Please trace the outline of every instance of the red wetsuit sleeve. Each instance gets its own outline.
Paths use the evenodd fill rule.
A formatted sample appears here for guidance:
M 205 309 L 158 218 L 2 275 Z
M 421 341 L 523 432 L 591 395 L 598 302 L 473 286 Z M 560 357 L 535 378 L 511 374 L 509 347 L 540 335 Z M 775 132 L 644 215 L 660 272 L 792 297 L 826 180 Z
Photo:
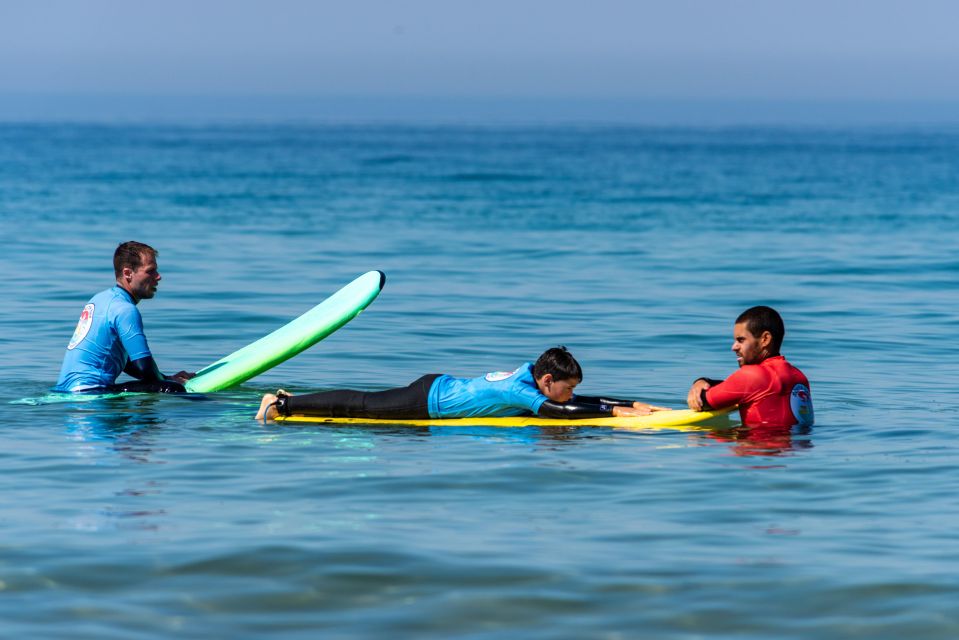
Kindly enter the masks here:
M 747 365 L 736 371 L 721 383 L 710 387 L 705 393 L 706 400 L 712 409 L 721 409 L 740 404 L 752 397 L 762 386 L 761 376 L 757 376 L 755 370 L 759 368 L 754 365 Z

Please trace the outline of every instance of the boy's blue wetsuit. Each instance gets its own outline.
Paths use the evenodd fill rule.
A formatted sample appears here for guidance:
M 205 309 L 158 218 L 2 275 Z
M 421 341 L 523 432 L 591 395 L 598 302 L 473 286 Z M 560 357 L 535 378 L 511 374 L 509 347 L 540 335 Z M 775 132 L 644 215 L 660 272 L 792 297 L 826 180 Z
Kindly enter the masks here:
M 144 333 L 141 315 L 131 295 L 118 284 L 93 297 L 84 308 L 74 333 L 67 347 L 58 381 L 53 391 L 64 392 L 117 391 L 182 391 L 182 386 L 174 382 L 162 380 L 142 382 L 138 381 L 125 385 L 114 385 L 116 379 L 127 367 L 130 362 L 147 358 L 152 365 L 152 356 Z
M 376 392 L 368 392 L 346 389 L 295 396 L 279 395 L 275 405 L 281 415 L 303 415 L 324 417 L 388 419 L 413 419 L 534 415 L 568 419 L 612 416 L 614 406 L 630 406 L 632 401 L 578 396 L 565 403 L 553 402 L 540 392 L 533 375 L 533 365 L 525 363 L 513 372 L 490 373 L 476 378 L 457 378 L 449 375 L 431 374 L 423 376 L 405 387 Z
M 431 386 L 428 398 L 429 418 L 489 417 L 535 415 L 547 398 L 539 391 L 533 376 L 533 364 L 526 362 L 513 372 L 495 372 L 474 378 L 457 378 L 446 374 L 438 377 Z

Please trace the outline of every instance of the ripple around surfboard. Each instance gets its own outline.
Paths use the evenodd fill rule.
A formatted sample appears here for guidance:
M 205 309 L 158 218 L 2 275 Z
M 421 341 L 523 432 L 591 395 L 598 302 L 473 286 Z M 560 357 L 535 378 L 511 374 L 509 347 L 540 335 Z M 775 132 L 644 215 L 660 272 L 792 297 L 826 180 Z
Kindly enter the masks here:
M 493 427 L 510 428 L 533 427 L 601 427 L 638 430 L 657 430 L 661 429 L 692 430 L 726 427 L 731 425 L 730 415 L 733 409 L 698 412 L 688 410 L 672 410 L 655 412 L 647 416 L 627 417 L 612 417 L 570 420 L 529 417 L 448 418 L 417 420 L 399 420 L 356 418 L 333 418 L 302 416 L 278 416 L 275 421 L 282 424 L 301 425 L 344 425 L 434 427 Z
M 311 309 L 275 331 L 203 368 L 184 385 L 189 393 L 211 393 L 242 383 L 300 353 L 328 336 L 346 324 L 367 307 L 379 294 L 385 283 L 385 274 L 379 271 L 370 271 L 357 278 Z M 85 401 L 141 394 L 132 393 L 108 394 L 52 393 L 40 398 L 25 398 L 14 403 L 31 405 Z

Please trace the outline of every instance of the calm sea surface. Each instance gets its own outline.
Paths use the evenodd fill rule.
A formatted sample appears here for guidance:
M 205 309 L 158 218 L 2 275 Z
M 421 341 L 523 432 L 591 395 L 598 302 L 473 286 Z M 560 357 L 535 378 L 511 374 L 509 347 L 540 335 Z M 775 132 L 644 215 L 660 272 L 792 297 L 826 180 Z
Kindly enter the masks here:
M 0 465 L 0 635 L 10 637 L 131 638 L 187 637 L 412 638 L 959 638 L 959 285 L 959 129 L 734 129 L 0 125 Z M 731 327 L 737 313 L 756 303 L 779 308 L 788 324 L 784 351 L 811 379 L 818 424 L 809 432 L 545 430 L 264 427 L 251 420 L 261 394 L 275 389 L 386 388 L 434 371 L 467 376 L 516 367 L 556 343 L 567 345 L 586 369 L 582 392 L 607 392 L 681 408 L 692 379 L 732 372 Z M 112 283 L 111 254 L 117 243 L 132 238 L 157 246 L 163 279 L 157 297 L 140 304 L 151 345 L 163 370 L 197 369 L 278 327 L 368 269 L 387 273 L 386 289 L 364 314 L 310 351 L 234 389 L 200 398 L 136 396 L 82 403 L 27 405 L 10 402 L 48 392 L 84 302 Z

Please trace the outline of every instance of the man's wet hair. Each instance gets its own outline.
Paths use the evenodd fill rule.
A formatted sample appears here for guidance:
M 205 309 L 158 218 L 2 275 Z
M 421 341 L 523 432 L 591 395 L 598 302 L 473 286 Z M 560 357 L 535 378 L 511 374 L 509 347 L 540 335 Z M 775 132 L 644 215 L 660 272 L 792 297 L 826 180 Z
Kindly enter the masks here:
M 583 377 L 582 368 L 565 346 L 560 346 L 549 349 L 540 355 L 533 367 L 533 377 L 537 380 L 547 374 L 552 374 L 553 379 L 557 381 L 575 379 L 581 382 Z
M 135 271 L 143 265 L 144 260 L 144 256 L 155 259 L 158 253 L 155 249 L 146 244 L 134 241 L 128 241 L 118 245 L 114 254 L 113 261 L 115 277 L 119 278 L 122 274 L 123 269 L 128 267 Z
M 779 313 L 770 307 L 766 306 L 754 306 L 740 314 L 735 323 L 746 323 L 746 327 L 751 335 L 758 338 L 764 331 L 769 331 L 772 337 L 771 350 L 778 354 L 785 334 L 784 323 Z

